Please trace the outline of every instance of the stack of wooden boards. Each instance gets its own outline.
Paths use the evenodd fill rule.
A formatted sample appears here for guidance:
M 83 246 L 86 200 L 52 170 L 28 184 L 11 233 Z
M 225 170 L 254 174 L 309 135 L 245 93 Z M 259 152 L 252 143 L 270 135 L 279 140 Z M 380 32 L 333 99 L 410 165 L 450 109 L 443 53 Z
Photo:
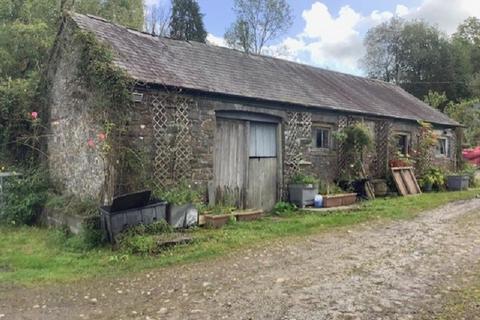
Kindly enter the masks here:
M 391 169 L 393 178 L 398 191 L 400 195 L 404 196 L 417 194 L 421 194 L 421 190 L 419 185 L 414 174 L 413 167 L 393 167 Z

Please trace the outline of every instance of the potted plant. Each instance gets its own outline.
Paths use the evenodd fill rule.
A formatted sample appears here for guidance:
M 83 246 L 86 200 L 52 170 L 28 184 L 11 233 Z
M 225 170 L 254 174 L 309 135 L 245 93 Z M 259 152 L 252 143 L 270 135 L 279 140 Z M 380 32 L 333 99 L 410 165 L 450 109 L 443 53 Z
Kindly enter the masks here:
M 334 134 L 338 142 L 342 143 L 345 151 L 344 157 L 349 162 L 342 170 L 341 176 L 338 184 L 346 190 L 348 189 L 355 190 L 358 195 L 366 198 L 370 197 L 367 186 L 370 181 L 369 177 L 367 175 L 364 164 L 364 157 L 367 152 L 373 148 L 373 137 L 369 128 L 363 123 L 358 123 L 347 126 Z
M 302 174 L 298 174 L 293 177 L 291 182 L 288 187 L 289 193 L 289 200 L 296 205 L 301 208 L 305 208 L 306 205 L 313 205 L 315 197 L 318 193 L 318 180 L 314 177 L 307 175 Z
M 331 208 L 336 207 L 353 205 L 357 200 L 357 193 L 345 193 L 339 186 L 327 184 L 325 194 L 323 197 L 323 208 Z
M 204 216 L 206 226 L 212 228 L 220 228 L 227 224 L 230 221 L 236 217 L 232 213 L 235 209 L 231 207 L 227 207 L 220 205 L 216 205 L 209 208 L 205 211 Z
M 423 191 L 426 192 L 430 192 L 435 189 L 436 190 L 440 190 L 444 189 L 445 181 L 445 176 L 441 169 L 434 167 L 427 169 L 424 175 L 419 179 L 419 184 Z
M 160 190 L 155 193 L 156 197 L 168 203 L 167 208 L 166 220 L 173 228 L 185 228 L 198 224 L 198 211 L 194 204 L 200 201 L 199 195 L 191 186 L 184 182 L 183 182 L 178 185 L 167 190 Z
M 470 181 L 470 177 L 467 173 L 461 172 L 456 173 L 450 174 L 446 176 L 446 181 L 447 189 L 450 191 L 456 191 L 467 190 L 469 187 Z

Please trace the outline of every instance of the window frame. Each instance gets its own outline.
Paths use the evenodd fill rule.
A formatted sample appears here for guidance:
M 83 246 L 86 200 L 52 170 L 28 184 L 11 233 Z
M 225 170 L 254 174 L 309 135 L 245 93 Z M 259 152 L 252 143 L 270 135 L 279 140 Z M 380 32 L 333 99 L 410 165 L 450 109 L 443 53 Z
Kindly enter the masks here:
M 450 145 L 448 137 L 446 137 L 442 136 L 442 137 L 437 138 L 437 145 L 435 149 L 435 156 L 440 158 L 441 157 L 448 158 L 450 153 L 449 154 L 450 149 Z M 441 141 L 445 141 L 444 152 L 444 153 L 439 152 L 440 150 L 439 146 Z
M 396 137 L 397 142 L 396 147 L 396 151 L 399 152 L 399 144 L 398 144 L 400 136 L 405 138 L 405 142 L 404 151 L 406 152 L 401 152 L 401 155 L 406 156 L 410 155 L 409 154 L 410 146 L 410 136 L 408 133 L 402 132 L 397 132 L 393 135 Z
M 331 127 L 323 126 L 313 126 L 312 131 L 312 141 L 313 149 L 316 150 L 321 150 L 323 151 L 332 150 L 333 145 L 332 136 L 332 129 Z M 318 139 L 317 139 L 319 130 L 320 131 L 326 131 L 328 135 L 327 146 L 325 147 L 318 147 L 317 144 Z

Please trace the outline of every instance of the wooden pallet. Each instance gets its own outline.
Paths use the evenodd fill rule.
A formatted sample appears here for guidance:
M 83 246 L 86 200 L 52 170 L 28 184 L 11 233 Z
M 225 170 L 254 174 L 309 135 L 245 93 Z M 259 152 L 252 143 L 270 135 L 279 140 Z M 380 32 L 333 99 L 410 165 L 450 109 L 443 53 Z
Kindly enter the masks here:
M 391 169 L 393 178 L 398 191 L 400 195 L 404 196 L 418 194 L 422 193 L 413 171 L 413 167 L 395 167 Z

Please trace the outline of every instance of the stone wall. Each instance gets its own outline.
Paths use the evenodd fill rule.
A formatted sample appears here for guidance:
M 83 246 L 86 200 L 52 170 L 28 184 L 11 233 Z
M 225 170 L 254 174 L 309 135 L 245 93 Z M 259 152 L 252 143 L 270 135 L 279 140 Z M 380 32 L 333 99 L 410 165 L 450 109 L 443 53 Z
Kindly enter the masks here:
M 98 143 L 98 133 L 102 130 L 102 126 L 92 114 L 92 109 L 95 105 L 95 93 L 86 89 L 78 76 L 78 67 L 80 52 L 80 48 L 75 45 L 73 27 L 67 24 L 63 30 L 54 52 L 52 62 L 48 71 L 48 77 L 50 82 L 48 114 L 50 127 L 50 132 L 48 136 L 48 154 L 49 166 L 52 179 L 60 191 L 77 195 L 81 197 L 98 197 L 101 193 L 104 186 L 104 172 L 105 164 L 101 154 L 96 147 L 89 146 L 88 140 L 92 139 L 91 145 Z
M 281 107 L 266 104 L 244 103 L 237 100 L 194 95 L 185 95 L 191 102 L 189 106 L 189 133 L 191 137 L 190 143 L 192 156 L 189 162 L 190 171 L 187 176 L 189 181 L 207 196 L 208 185 L 213 179 L 213 158 L 216 121 L 216 112 L 230 110 L 260 113 L 277 116 L 283 120 L 281 126 L 282 133 L 283 161 L 284 165 L 281 190 L 285 192 L 285 187 L 289 180 L 295 173 L 302 172 L 314 175 L 325 181 L 331 182 L 338 177 L 341 154 L 338 143 L 331 137 L 333 141 L 330 149 L 317 149 L 313 147 L 312 139 L 314 127 L 330 128 L 332 133 L 338 130 L 342 122 L 348 125 L 362 120 L 371 130 L 374 140 L 374 147 L 365 157 L 367 174 L 376 178 L 381 178 L 386 176 L 388 172 L 388 160 L 393 156 L 388 154 L 389 136 L 396 133 L 408 133 L 411 138 L 414 147 L 418 139 L 418 125 L 412 122 L 347 116 L 332 112 L 315 111 L 310 113 L 304 109 L 292 109 L 288 111 Z M 143 141 L 150 143 L 153 128 L 148 112 L 144 112 L 144 118 L 141 122 L 148 126 L 143 132 Z M 151 110 L 151 95 L 164 94 L 159 91 L 146 90 L 142 110 Z M 436 159 L 437 162 L 449 167 L 455 159 Z M 173 103 L 169 109 L 171 113 L 175 113 L 175 107 Z M 153 147 L 151 152 L 156 153 Z

